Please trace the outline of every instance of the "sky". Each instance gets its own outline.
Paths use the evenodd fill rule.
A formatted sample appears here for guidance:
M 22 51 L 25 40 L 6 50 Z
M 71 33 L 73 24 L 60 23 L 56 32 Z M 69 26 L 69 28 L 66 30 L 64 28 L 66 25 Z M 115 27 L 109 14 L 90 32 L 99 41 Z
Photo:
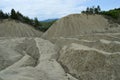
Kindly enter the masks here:
M 100 5 L 101 9 L 103 10 L 107 10 L 111 9 L 118 8 L 120 7 L 120 0 L 0 0 L 0 9 L 7 13 L 11 11 L 12 7 L 13 8 L 17 11 L 21 12 L 22 14 L 31 18 L 37 17 L 40 20 L 50 19 L 59 18 L 63 17 L 70 14 L 79 13 L 83 10 L 85 10 L 87 6 L 88 7 Z

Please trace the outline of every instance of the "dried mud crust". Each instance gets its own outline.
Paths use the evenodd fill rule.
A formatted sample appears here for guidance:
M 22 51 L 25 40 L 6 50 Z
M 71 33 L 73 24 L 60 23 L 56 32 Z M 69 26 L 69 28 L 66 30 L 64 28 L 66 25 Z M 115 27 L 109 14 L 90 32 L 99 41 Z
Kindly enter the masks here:
M 64 46 L 60 52 L 60 56 L 58 60 L 64 67 L 64 68 L 67 69 L 68 74 L 69 73 L 75 77 L 76 77 L 80 80 L 109 80 L 111 79 L 116 80 L 120 79 L 120 63 L 119 65 L 120 57 L 120 53 L 113 53 L 115 54 L 107 52 L 93 48 L 92 48 L 78 44 L 74 44 L 73 42 L 73 44 L 66 46 Z

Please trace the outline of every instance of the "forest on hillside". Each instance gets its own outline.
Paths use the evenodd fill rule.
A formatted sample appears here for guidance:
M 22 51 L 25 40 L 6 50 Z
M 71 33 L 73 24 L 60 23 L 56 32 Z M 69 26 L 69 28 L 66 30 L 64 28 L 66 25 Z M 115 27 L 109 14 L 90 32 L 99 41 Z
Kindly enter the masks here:
M 30 19 L 29 17 L 25 16 L 21 13 L 19 11 L 15 11 L 13 8 L 10 13 L 4 13 L 1 9 L 0 12 L 0 20 L 7 19 L 12 19 L 20 21 L 24 23 L 26 23 L 33 26 L 34 28 L 43 32 L 45 32 L 56 20 L 51 21 L 47 22 L 45 22 L 39 21 L 37 17 L 33 18 L 35 19 Z
M 110 9 L 112 10 L 106 11 L 102 11 L 99 5 L 97 7 L 93 6 L 94 7 L 87 7 L 86 10 L 81 12 L 81 13 L 86 14 L 97 14 L 109 16 L 117 20 L 120 20 L 120 8 Z

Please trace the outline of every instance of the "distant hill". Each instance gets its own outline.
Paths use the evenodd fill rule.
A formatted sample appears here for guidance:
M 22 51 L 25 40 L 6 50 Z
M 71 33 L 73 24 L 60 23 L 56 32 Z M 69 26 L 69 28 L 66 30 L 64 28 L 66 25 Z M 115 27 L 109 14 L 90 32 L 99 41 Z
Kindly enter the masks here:
M 40 23 L 42 26 L 41 25 L 40 30 L 42 30 L 44 32 L 48 30 L 58 19 L 49 19 L 45 20 L 40 22 Z
M 41 21 L 42 22 L 50 22 L 58 20 L 58 18 L 54 19 L 49 19 Z

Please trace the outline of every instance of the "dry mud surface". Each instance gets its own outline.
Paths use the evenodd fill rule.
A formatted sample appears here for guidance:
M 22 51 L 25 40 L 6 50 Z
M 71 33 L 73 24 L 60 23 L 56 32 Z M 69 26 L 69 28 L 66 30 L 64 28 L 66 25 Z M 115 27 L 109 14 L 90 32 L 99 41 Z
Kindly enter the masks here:
M 1 37 L 0 40 L 0 79 L 3 80 L 119 80 L 120 78 L 120 50 L 120 38 L 116 37 L 120 34 L 117 34 L 119 33 L 111 35 L 107 34 L 86 35 L 82 36 L 70 37 L 62 37 L 58 38 L 51 43 L 50 41 L 39 38 L 30 38 L 26 37 L 22 38 L 13 38 Z
M 50 42 L 46 40 L 44 40 L 40 38 L 0 38 L 0 80 L 77 80 L 69 74 L 65 73 L 64 69 L 62 67 L 57 61 L 57 55 L 58 49 L 55 45 Z

